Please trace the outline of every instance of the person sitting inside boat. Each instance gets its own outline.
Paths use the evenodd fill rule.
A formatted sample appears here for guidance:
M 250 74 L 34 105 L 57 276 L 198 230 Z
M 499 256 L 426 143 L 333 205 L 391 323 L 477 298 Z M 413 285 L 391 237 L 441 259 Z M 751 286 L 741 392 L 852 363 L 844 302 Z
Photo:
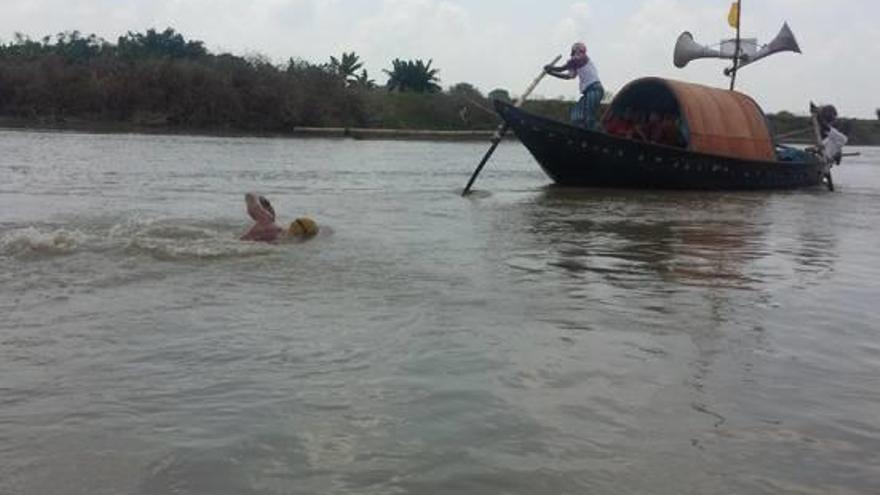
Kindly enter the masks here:
M 315 221 L 306 217 L 299 218 L 292 222 L 287 232 L 275 223 L 276 217 L 275 211 L 271 203 L 263 196 L 249 191 L 245 196 L 246 209 L 249 216 L 256 222 L 240 239 L 244 241 L 269 242 L 276 242 L 286 236 L 292 238 L 307 239 L 317 234 L 319 229 Z
M 610 112 L 604 124 L 604 128 L 606 133 L 614 136 L 629 137 L 633 130 L 632 109 L 628 106 L 621 115 L 615 112 Z
M 653 143 L 661 143 L 662 119 L 659 113 L 655 111 L 651 111 L 648 116 L 648 120 L 645 129 L 645 133 L 649 141 Z
M 677 123 L 675 115 L 671 114 L 665 114 L 657 125 L 653 135 L 652 141 L 659 144 L 675 147 L 685 147 L 684 137 L 682 135 L 679 124 Z
M 783 162 L 797 162 L 806 163 L 811 161 L 812 155 L 807 151 L 790 146 L 780 144 L 776 144 L 775 149 L 777 160 Z
M 628 138 L 634 140 L 647 142 L 649 137 L 649 130 L 648 125 L 649 119 L 646 113 L 639 111 L 635 111 L 634 114 L 632 128 Z
M 591 58 L 587 54 L 586 44 L 578 42 L 572 46 L 570 59 L 562 66 L 546 65 L 545 72 L 549 75 L 562 79 L 570 79 L 579 78 L 579 88 L 582 96 L 571 112 L 571 119 L 574 124 L 582 126 L 588 129 L 598 129 L 600 104 L 604 94 L 604 89 L 600 81 L 597 69 Z

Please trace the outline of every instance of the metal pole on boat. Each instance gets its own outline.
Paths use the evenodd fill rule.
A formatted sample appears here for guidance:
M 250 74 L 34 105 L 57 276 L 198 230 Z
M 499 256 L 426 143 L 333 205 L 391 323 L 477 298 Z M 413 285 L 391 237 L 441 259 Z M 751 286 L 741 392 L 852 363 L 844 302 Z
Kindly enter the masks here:
M 730 91 L 734 91 L 739 64 L 740 60 L 741 40 L 741 19 L 742 15 L 741 0 L 737 0 L 737 18 L 735 48 L 730 86 Z
M 742 43 L 742 38 L 740 28 L 742 17 L 742 0 L 737 0 L 736 5 L 736 46 L 734 47 L 733 58 L 733 71 L 730 75 L 730 88 L 731 92 L 736 86 L 736 74 L 739 69 L 739 57 L 740 55 L 739 50 Z
M 497 129 L 492 138 L 492 143 L 489 149 L 483 157 L 467 184 L 462 193 L 462 196 L 467 196 L 471 188 L 477 177 L 502 140 L 508 129 L 508 125 L 503 122 Z M 516 106 L 518 107 L 522 105 L 526 99 L 533 91 L 544 77 L 547 73 L 542 69 L 541 73 L 538 75 L 517 101 Z M 549 65 L 555 65 L 563 56 L 559 55 L 551 61 Z

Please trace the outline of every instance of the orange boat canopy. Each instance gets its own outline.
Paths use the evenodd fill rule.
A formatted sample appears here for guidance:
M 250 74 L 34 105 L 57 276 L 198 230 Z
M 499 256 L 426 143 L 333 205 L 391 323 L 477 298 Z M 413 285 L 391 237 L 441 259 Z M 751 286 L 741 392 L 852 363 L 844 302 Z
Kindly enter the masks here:
M 672 115 L 682 120 L 688 149 L 697 152 L 751 160 L 776 161 L 774 146 L 764 113 L 753 99 L 741 93 L 690 83 L 659 78 L 642 78 L 629 83 L 614 98 L 608 111 L 618 114 L 635 111 L 647 114 L 655 112 L 661 115 Z

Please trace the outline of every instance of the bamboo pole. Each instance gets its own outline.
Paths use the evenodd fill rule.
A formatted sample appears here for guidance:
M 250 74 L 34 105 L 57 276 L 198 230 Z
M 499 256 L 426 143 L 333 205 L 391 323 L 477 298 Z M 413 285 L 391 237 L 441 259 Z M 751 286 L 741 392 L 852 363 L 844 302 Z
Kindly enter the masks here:
M 461 196 L 467 196 L 471 188 L 477 177 L 502 140 L 508 129 L 506 121 L 499 126 L 492 138 L 492 144 L 478 165 L 463 191 Z M 534 90 L 540 82 L 546 75 L 546 71 L 542 68 L 541 73 L 534 80 L 521 96 L 516 104 L 517 107 L 522 106 L 526 99 Z M 563 57 L 559 55 L 551 61 L 549 65 L 554 65 Z
M 730 91 L 734 91 L 736 80 L 740 60 L 741 40 L 741 21 L 742 15 L 741 0 L 737 0 L 737 17 L 736 36 L 735 49 L 733 61 L 733 67 L 730 85 Z

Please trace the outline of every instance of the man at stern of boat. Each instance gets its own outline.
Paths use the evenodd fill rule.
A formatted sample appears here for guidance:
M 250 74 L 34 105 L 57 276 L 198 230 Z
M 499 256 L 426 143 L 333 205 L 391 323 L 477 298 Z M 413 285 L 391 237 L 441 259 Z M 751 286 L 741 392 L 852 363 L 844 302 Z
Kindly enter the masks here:
M 597 69 L 591 58 L 587 54 L 586 44 L 578 42 L 572 46 L 570 59 L 562 66 L 545 65 L 545 72 L 549 75 L 562 79 L 570 79 L 579 78 L 579 88 L 582 96 L 575 106 L 571 110 L 571 122 L 589 129 L 594 130 L 598 128 L 600 104 L 604 94 L 604 89 L 600 81 Z

